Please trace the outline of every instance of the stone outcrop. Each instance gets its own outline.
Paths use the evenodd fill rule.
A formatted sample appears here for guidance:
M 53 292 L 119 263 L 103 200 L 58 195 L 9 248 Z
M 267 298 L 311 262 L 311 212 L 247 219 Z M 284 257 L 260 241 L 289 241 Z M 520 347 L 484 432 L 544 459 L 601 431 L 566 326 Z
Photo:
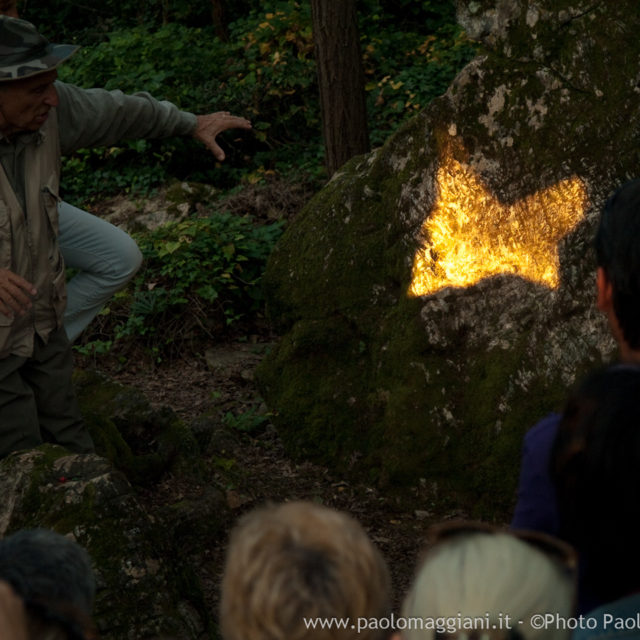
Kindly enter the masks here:
M 460 2 L 459 18 L 470 36 L 480 41 L 479 55 L 461 71 L 446 93 L 396 133 L 383 147 L 349 162 L 296 218 L 274 251 L 265 278 L 271 316 L 283 337 L 257 372 L 262 391 L 288 450 L 391 484 L 430 480 L 470 498 L 481 516 L 504 515 L 512 504 L 522 435 L 544 412 L 561 407 L 566 390 L 584 370 L 614 356 L 614 344 L 594 304 L 594 260 L 591 241 L 601 205 L 616 186 L 640 172 L 638 135 L 640 119 L 640 13 L 636 2 L 551 1 L 526 2 Z
M 0 538 L 21 528 L 46 527 L 73 538 L 87 549 L 94 563 L 98 588 L 94 612 L 100 635 L 106 640 L 168 638 L 191 640 L 214 637 L 213 616 L 200 584 L 199 572 L 204 550 L 223 531 L 229 512 L 224 494 L 212 479 L 204 482 L 198 439 L 206 447 L 216 435 L 215 428 L 200 429 L 198 436 L 168 407 L 153 408 L 140 391 L 115 382 L 93 371 L 76 371 L 75 380 L 85 421 L 95 442 L 97 455 L 75 455 L 58 446 L 46 444 L 29 452 L 17 452 L 0 461 Z M 141 489 L 148 497 L 149 487 L 154 486 L 154 500 L 139 498 Z M 175 491 L 167 477 L 178 478 Z
M 62 448 L 51 444 L 28 452 L 12 454 L 0 462 L 0 495 L 4 496 L 0 516 L 0 537 L 22 528 L 45 527 L 70 536 L 86 548 L 93 559 L 97 582 L 97 589 L 94 618 L 102 638 L 132 639 L 166 637 L 193 639 L 202 637 L 208 622 L 199 604 L 202 598 L 189 566 L 180 557 L 160 523 L 152 521 L 123 473 L 115 469 L 109 461 L 94 454 L 72 455 Z

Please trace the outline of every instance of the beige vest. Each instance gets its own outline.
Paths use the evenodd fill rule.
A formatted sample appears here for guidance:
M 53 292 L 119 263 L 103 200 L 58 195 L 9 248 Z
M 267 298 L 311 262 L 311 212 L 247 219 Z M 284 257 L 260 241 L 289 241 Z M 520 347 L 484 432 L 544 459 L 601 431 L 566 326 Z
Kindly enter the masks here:
M 32 356 L 36 333 L 46 342 L 50 334 L 63 324 L 63 315 L 66 305 L 65 267 L 58 245 L 58 195 L 60 168 L 60 149 L 56 113 L 53 109 L 34 142 L 25 149 L 26 216 L 3 170 L 0 166 L 0 268 L 8 269 L 32 283 L 37 290 L 32 309 L 23 316 L 8 317 L 0 312 L 0 359 L 12 354 L 27 357 Z

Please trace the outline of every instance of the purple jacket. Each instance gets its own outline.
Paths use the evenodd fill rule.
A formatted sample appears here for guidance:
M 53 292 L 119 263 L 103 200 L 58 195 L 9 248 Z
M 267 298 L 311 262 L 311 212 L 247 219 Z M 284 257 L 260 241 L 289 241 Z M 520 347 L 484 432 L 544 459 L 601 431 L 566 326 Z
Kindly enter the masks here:
M 527 432 L 524 439 L 520 477 L 516 505 L 511 525 L 515 529 L 526 529 L 539 531 L 553 535 L 557 535 L 559 526 L 555 491 L 549 472 L 549 461 L 551 451 L 557 431 L 560 418 L 559 414 L 553 413 L 545 417 Z

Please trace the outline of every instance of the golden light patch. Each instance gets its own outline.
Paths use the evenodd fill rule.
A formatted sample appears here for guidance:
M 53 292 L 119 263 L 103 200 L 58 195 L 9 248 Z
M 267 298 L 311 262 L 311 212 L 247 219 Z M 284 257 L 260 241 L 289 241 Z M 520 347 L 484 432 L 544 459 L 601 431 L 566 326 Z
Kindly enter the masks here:
M 499 274 L 514 274 L 555 289 L 559 283 L 559 259 L 557 247 L 559 240 L 572 230 L 584 217 L 587 201 L 586 188 L 578 177 L 568 178 L 508 206 L 497 200 L 469 167 L 447 156 L 437 171 L 438 199 L 422 230 L 425 244 L 415 255 L 412 282 L 408 294 L 415 296 L 429 295 L 447 286 L 460 287 L 469 286 L 484 278 Z

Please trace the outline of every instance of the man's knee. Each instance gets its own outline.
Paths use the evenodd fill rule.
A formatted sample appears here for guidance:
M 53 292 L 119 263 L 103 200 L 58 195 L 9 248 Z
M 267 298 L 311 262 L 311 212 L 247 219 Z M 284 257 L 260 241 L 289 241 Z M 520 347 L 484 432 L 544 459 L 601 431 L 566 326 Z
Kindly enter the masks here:
M 113 252 L 118 258 L 110 265 L 113 279 L 118 282 L 123 286 L 136 274 L 142 264 L 143 256 L 134 239 L 124 232 L 119 240 L 117 253 Z
M 91 274 L 108 288 L 119 288 L 125 285 L 136 273 L 142 263 L 142 255 L 135 241 L 122 229 L 98 217 L 62 201 L 59 208 L 60 214 L 60 247 L 67 265 L 86 273 Z
M 126 233 L 126 242 L 122 252 L 122 264 L 127 266 L 128 272 L 132 275 L 136 273 L 142 264 L 143 256 L 137 244 L 133 238 Z

